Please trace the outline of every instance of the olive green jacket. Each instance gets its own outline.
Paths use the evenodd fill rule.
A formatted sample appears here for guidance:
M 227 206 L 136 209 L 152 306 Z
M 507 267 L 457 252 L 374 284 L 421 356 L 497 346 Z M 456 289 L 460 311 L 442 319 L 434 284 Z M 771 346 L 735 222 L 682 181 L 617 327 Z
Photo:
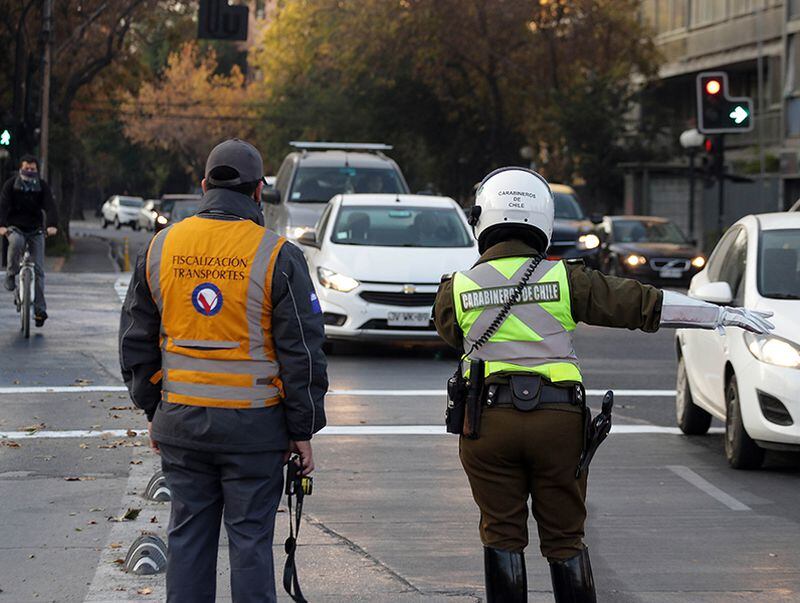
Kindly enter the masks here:
M 647 332 L 655 332 L 659 328 L 662 300 L 662 292 L 658 288 L 640 283 L 632 279 L 607 276 L 600 272 L 586 267 L 582 261 L 567 261 L 572 317 L 576 323 L 581 322 L 592 325 L 643 330 Z M 451 347 L 462 349 L 463 334 L 457 321 L 454 302 L 452 278 L 445 277 L 439 287 L 434 306 L 434 323 L 439 334 Z M 483 253 L 476 264 L 507 257 L 533 257 L 538 253 L 535 249 L 518 240 L 510 240 L 496 244 Z

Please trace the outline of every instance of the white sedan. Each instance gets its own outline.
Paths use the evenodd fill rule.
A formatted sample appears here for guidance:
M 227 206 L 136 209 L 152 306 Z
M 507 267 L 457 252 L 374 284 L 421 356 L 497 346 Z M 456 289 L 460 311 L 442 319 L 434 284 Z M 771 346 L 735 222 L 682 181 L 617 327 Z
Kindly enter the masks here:
M 729 328 L 723 332 L 680 329 L 677 333 L 678 366 L 676 412 L 679 426 L 686 434 L 701 434 L 707 432 L 713 415 L 725 422 L 725 451 L 729 464 L 735 468 L 755 468 L 761 465 L 765 449 L 800 450 L 800 291 L 800 213 L 776 213 L 743 217 L 727 231 L 714 250 L 705 268 L 692 279 L 688 295 L 710 302 L 775 312 L 771 320 L 777 328 L 768 336 L 756 336 L 737 328 Z
M 306 232 L 297 242 L 303 245 L 325 320 L 326 336 L 330 339 L 387 340 L 436 340 L 438 336 L 431 320 L 432 306 L 442 275 L 471 267 L 478 258 L 477 246 L 463 212 L 453 198 L 399 194 L 346 194 L 333 197 L 313 231 Z

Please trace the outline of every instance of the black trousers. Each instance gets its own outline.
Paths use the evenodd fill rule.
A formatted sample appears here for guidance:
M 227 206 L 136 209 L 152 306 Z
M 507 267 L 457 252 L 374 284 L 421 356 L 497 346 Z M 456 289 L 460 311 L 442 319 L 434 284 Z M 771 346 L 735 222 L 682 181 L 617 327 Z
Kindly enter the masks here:
M 217 562 L 221 519 L 224 521 L 229 540 L 232 600 L 236 603 L 263 603 L 276 601 L 275 583 L 272 546 L 275 517 L 283 488 L 283 452 L 245 453 L 224 453 L 193 450 L 160 444 L 162 468 L 172 496 L 168 535 L 167 586 L 167 603 L 213 603 L 216 598 Z

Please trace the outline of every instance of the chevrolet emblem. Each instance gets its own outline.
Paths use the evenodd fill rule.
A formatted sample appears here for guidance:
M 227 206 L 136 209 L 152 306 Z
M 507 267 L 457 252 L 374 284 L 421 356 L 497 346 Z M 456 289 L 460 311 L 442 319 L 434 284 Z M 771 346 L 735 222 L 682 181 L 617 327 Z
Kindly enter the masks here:
M 416 293 L 416 287 L 411 284 L 407 284 L 403 286 L 402 290 L 404 294 L 412 294 Z

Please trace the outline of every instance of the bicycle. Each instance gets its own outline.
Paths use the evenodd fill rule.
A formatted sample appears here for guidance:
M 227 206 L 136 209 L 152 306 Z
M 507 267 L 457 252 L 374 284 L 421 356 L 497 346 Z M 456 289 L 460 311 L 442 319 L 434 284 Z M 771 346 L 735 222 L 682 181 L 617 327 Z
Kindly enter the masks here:
M 32 309 L 35 293 L 35 265 L 30 255 L 26 237 L 25 250 L 22 258 L 20 262 L 20 269 L 18 273 L 19 284 L 14 291 L 14 301 L 16 309 L 20 316 L 21 331 L 25 339 L 30 338 L 30 326 Z M 30 233 L 25 233 L 14 227 L 9 227 L 9 232 L 15 232 L 19 234 L 31 236 Z M 31 234 L 37 235 L 43 232 L 41 229 Z

